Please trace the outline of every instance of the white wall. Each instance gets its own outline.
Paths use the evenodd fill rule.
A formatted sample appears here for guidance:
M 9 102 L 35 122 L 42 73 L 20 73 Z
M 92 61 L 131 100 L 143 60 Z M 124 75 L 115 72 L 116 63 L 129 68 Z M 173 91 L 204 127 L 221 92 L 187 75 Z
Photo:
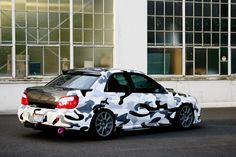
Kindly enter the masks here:
M 166 87 L 175 89 L 176 92 L 185 93 L 195 96 L 202 105 L 204 107 L 225 107 L 236 106 L 236 80 L 198 80 L 196 81 L 160 81 L 159 83 Z
M 16 113 L 16 111 L 18 108 L 21 102 L 21 98 L 23 94 L 24 91 L 27 87 L 34 86 L 44 85 L 46 83 L 42 83 L 41 82 L 37 83 L 0 83 L 0 114 L 3 113 Z
M 160 81 L 159 83 L 163 85 L 165 87 L 173 88 L 176 92 L 180 92 L 188 94 L 195 96 L 198 100 L 199 103 L 201 103 L 202 107 L 229 107 L 236 106 L 236 80 L 210 80 L 204 81 L 198 80 L 200 81 Z M 0 82 L 0 114 L 3 113 L 16 113 L 16 111 L 19 106 L 21 101 L 21 97 L 25 88 L 31 86 L 42 85 L 46 84 L 44 83 L 38 82 L 40 83 L 13 83 L 1 84 Z
M 115 28 L 114 33 L 114 68 L 129 69 L 133 69 L 145 72 L 147 72 L 147 0 L 114 0 L 114 24 Z

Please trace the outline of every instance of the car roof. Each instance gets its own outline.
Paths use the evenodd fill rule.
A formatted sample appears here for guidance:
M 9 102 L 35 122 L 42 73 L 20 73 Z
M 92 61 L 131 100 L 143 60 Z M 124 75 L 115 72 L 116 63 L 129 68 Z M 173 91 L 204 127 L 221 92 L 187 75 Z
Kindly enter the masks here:
M 131 72 L 143 74 L 145 73 L 139 71 L 133 70 L 124 70 L 120 69 L 108 68 L 77 68 L 79 69 L 75 69 L 63 70 L 62 73 L 65 74 L 80 74 L 95 75 L 99 76 L 103 74 L 102 73 L 106 72 L 105 73 L 111 72 L 109 73 L 125 72 Z

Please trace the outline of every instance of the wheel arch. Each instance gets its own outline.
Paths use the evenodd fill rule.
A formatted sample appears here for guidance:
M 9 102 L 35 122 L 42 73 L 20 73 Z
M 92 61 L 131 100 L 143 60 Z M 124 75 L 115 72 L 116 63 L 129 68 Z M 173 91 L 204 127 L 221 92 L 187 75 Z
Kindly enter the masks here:
M 93 110 L 94 113 L 92 117 L 93 120 L 94 116 L 100 112 L 105 111 L 109 112 L 112 116 L 113 117 L 115 126 L 116 126 L 116 116 L 113 111 L 107 108 L 105 108 L 105 105 L 99 105 L 95 106 Z
M 181 104 L 178 108 L 180 108 L 185 105 L 187 105 L 191 107 L 193 109 L 194 109 L 194 105 L 190 102 L 185 102 Z
M 94 111 L 94 113 L 91 119 L 89 130 L 89 131 L 91 135 L 92 136 L 99 139 L 105 138 L 104 139 L 111 137 L 114 133 L 116 129 L 116 118 L 115 114 L 109 109 L 103 107 L 105 106 L 101 107 L 103 106 L 98 106 Z M 93 125 L 95 122 L 96 118 L 99 114 L 100 113 L 105 111 L 108 112 L 113 118 L 113 126 L 112 130 L 113 130 L 111 134 L 106 137 L 102 137 L 98 135 L 99 134 L 94 132 L 96 132 L 95 130 L 95 126 Z

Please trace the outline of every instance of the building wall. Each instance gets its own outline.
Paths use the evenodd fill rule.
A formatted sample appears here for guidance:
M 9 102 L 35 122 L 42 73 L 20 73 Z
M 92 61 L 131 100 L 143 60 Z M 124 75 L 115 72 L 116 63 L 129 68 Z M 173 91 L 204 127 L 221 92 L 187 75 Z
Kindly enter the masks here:
M 21 98 L 25 89 L 28 87 L 33 86 L 38 86 L 43 85 L 46 83 L 40 82 L 33 82 L 35 83 L 29 82 L 17 82 L 19 83 L 13 82 L 14 83 L 8 82 L 0 82 L 0 114 L 3 113 L 16 113 L 16 111 L 18 108 L 21 102 Z
M 114 68 L 130 69 L 134 69 L 142 71 L 147 73 L 147 35 L 147 0 L 138 0 L 140 1 L 134 0 L 116 0 L 114 7 L 114 18 L 115 22 L 114 35 L 115 36 L 114 43 Z M 135 3 L 135 8 L 134 6 Z
M 93 58 L 93 65 L 96 66 L 100 63 L 96 58 L 95 54 L 103 54 L 99 51 L 109 50 L 109 54 L 113 54 L 113 68 L 134 69 L 148 73 L 148 67 L 155 66 L 151 68 L 149 74 L 154 74 L 159 83 L 166 87 L 173 88 L 178 92 L 187 93 L 196 97 L 203 107 L 231 106 L 236 106 L 236 80 L 233 74 L 235 71 L 235 64 L 229 64 L 231 60 L 229 56 L 231 55 L 231 43 L 235 43 L 235 26 L 236 16 L 232 10 L 232 20 L 225 20 L 233 24 L 226 27 L 226 32 L 233 38 L 229 38 L 228 45 L 223 45 L 230 48 L 226 52 L 228 59 L 220 61 L 224 51 L 220 52 L 222 54 L 219 59 L 222 68 L 224 64 L 229 68 L 213 76 L 211 75 L 199 75 L 194 71 L 193 58 L 187 63 L 188 55 L 187 47 L 175 42 L 173 46 L 163 45 L 149 45 L 147 33 L 149 32 L 148 24 L 148 0 L 114 0 L 112 4 L 114 7 L 112 12 L 106 13 L 105 8 L 101 15 L 104 16 L 104 25 L 101 30 L 96 28 L 95 20 L 93 28 L 96 32 L 104 31 L 101 44 L 90 45 L 86 45 L 85 37 L 81 38 L 81 42 L 74 41 L 70 42 L 74 47 L 74 55 L 69 62 L 76 67 L 84 67 L 84 61 L 90 60 L 86 58 Z M 31 47 L 26 45 L 31 43 L 27 36 L 27 32 L 25 34 L 26 42 L 21 49 L 21 40 L 16 39 L 16 44 L 12 43 L 14 34 L 12 34 L 11 28 L 13 24 L 11 23 L 12 19 L 7 17 L 11 17 L 11 5 L 14 0 L 5 0 L 9 3 L 4 3 L 0 1 L 1 6 L 6 5 L 1 13 L 1 19 L 8 19 L 5 24 L 1 23 L 1 32 L 0 54 L 4 54 L 0 58 L 1 65 L 7 65 L 4 71 L 0 70 L 1 76 L 10 78 L 0 78 L 0 113 L 7 112 L 15 112 L 19 105 L 23 91 L 27 87 L 38 85 L 43 85 L 50 79 L 44 80 L 46 77 L 41 75 L 37 82 L 34 78 L 28 76 L 26 65 L 28 65 L 26 61 L 26 53 L 37 52 Z M 67 45 L 61 35 L 56 44 L 58 47 L 56 52 L 62 54 L 56 59 L 59 63 L 64 58 L 70 58 L 69 38 L 66 38 Z M 19 54 L 23 53 L 22 58 L 18 58 L 13 56 L 12 60 L 17 62 L 10 62 L 13 50 Z M 109 27 L 106 29 L 105 23 L 106 17 L 110 17 L 114 14 L 113 21 L 108 23 Z M 235 61 L 235 45 L 232 45 L 232 62 Z M 23 12 L 18 8 L 16 3 L 16 17 L 19 22 L 18 13 Z M 60 27 L 58 31 L 69 30 L 69 21 L 66 28 Z M 111 36 L 109 42 L 106 44 L 106 32 Z M 81 17 L 74 16 L 69 18 L 75 22 Z M 227 7 L 236 8 L 236 2 L 232 0 L 232 4 Z M 182 27 L 176 32 L 185 34 L 184 27 Z M 158 65 L 166 65 L 166 63 L 170 64 L 166 67 L 157 69 Z M 96 11 L 89 11 L 88 14 L 99 15 Z M 20 78 L 27 76 L 19 81 L 15 80 L 14 75 Z M 83 13 L 84 11 L 74 8 L 76 13 Z M 80 26 L 75 24 L 75 30 L 80 30 Z M 57 71 L 58 73 L 63 68 L 63 63 Z M 28 12 L 24 10 L 24 17 L 28 16 Z M 190 62 L 190 73 L 186 70 Z M 68 8 L 69 4 L 66 4 L 67 8 L 65 13 L 69 13 Z M 42 49 L 47 50 L 47 42 Z M 94 32 L 94 38 L 90 42 L 95 41 L 96 34 Z M 159 53 L 159 49 L 165 51 L 165 53 Z M 154 30 L 160 33 L 164 30 Z M 12 63 L 16 63 L 16 69 L 12 68 L 15 65 Z M 16 24 L 16 31 L 20 29 Z M 20 71 L 23 75 L 18 75 L 18 71 Z M 176 0 L 177 2 L 182 4 L 182 1 Z M 41 44 L 39 40 L 35 45 Z M 23 24 L 26 31 L 26 24 Z M 175 58 L 172 62 L 170 58 Z M 186 1 L 188 4 L 193 2 Z M 182 15 L 178 16 L 181 20 Z M 67 32 L 66 37 L 70 36 Z M 7 30 L 11 32 L 6 34 Z M 183 20 L 182 23 L 188 22 Z M 62 24 L 60 20 L 58 24 Z M 86 27 L 84 23 L 83 29 Z M 90 53 L 90 57 L 86 56 Z M 163 60 L 164 56 L 167 60 Z M 230 67 L 232 65 L 232 73 Z M 213 4 L 218 5 L 218 2 Z M 184 13 L 184 8 L 181 12 Z M 15 51 L 13 46 L 16 46 Z M 152 29 L 150 32 L 154 32 Z M 204 44 L 198 46 L 204 46 Z M 24 68 L 19 68 L 21 66 Z
M 236 106 L 236 95 L 234 94 L 236 91 L 236 80 L 204 80 L 192 81 L 186 80 L 182 80 L 180 81 L 159 81 L 161 82 L 159 83 L 168 88 L 172 88 L 177 92 L 191 94 L 189 95 L 195 96 L 202 107 L 229 107 Z
M 229 107 L 236 106 L 236 80 L 211 80 L 193 81 L 182 80 L 178 81 L 158 81 L 159 83 L 165 87 L 172 88 L 177 92 L 189 94 L 195 96 L 202 107 Z M 17 83 L 2 83 L 4 82 L 0 83 L 0 114 L 3 113 L 15 113 L 19 106 L 20 105 L 21 97 L 26 87 L 43 85 L 46 83 L 40 82 L 31 82 L 23 83 L 25 82 Z

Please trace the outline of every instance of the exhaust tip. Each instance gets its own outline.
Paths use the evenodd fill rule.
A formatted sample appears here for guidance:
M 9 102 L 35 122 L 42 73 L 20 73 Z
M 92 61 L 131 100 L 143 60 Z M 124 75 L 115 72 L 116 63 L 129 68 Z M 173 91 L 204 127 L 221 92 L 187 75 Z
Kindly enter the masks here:
M 65 128 L 58 128 L 57 130 L 57 134 L 60 135 L 64 135 L 65 131 Z

